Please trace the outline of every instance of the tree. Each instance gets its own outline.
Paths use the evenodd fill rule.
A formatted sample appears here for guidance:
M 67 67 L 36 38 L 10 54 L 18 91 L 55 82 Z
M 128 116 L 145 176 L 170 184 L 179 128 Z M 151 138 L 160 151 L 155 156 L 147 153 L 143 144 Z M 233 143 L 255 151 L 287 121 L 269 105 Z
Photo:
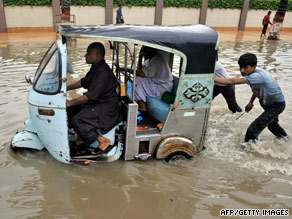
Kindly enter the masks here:
M 285 15 L 285 13 L 287 9 L 289 0 L 280 0 L 280 2 L 276 13 L 273 20 L 273 24 L 269 33 L 268 39 L 273 40 L 277 40 L 279 35 L 282 28 L 283 23 Z
M 61 22 L 69 22 L 70 20 L 70 8 L 71 0 L 62 0 L 60 1 L 61 5 Z

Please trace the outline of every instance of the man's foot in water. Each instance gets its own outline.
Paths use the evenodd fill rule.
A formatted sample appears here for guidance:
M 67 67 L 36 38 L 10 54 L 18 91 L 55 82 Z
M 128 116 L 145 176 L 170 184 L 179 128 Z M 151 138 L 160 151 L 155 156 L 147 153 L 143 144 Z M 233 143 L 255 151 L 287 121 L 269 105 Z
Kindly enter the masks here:
M 232 110 L 232 113 L 241 112 L 242 112 L 242 110 L 240 106 L 238 105 L 236 105 L 236 108 Z
M 110 140 L 102 136 L 99 136 L 97 139 L 99 143 L 99 149 L 103 151 L 104 151 L 109 147 L 111 142 L 110 141 Z
M 93 155 L 98 156 L 104 154 L 106 154 L 113 149 L 114 146 L 109 144 L 111 143 L 110 140 L 102 136 L 99 136 L 97 139 L 99 143 L 98 149 L 97 147 L 94 152 L 92 152 Z
M 242 112 L 242 110 L 240 106 L 238 105 L 237 104 L 236 111 L 238 112 Z

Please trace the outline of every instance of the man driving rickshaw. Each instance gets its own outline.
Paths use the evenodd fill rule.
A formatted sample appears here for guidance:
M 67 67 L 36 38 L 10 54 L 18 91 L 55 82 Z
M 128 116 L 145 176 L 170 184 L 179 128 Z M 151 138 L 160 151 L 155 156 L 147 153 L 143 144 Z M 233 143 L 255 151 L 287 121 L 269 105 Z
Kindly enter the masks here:
M 118 83 L 111 70 L 104 60 L 105 52 L 103 44 L 95 42 L 89 45 L 85 56 L 87 64 L 91 64 L 90 70 L 85 77 L 72 84 L 68 85 L 67 90 L 77 89 L 81 87 L 87 89 L 87 92 L 75 99 L 67 101 L 67 111 L 69 127 L 73 127 L 79 138 L 76 143 L 76 145 L 80 145 L 83 143 L 88 146 L 98 139 L 99 145 L 96 153 L 107 153 L 112 149 L 113 145 L 110 145 L 110 140 L 100 135 L 106 133 L 114 127 L 119 121 L 119 112 L 118 103 L 119 99 L 116 90 Z

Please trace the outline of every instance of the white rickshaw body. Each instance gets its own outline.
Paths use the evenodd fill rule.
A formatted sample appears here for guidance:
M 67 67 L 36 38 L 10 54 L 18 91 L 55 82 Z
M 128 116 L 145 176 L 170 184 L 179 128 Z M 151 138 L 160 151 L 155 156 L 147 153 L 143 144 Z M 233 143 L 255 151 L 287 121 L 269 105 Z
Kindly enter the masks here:
M 30 148 L 39 150 L 46 149 L 56 159 L 64 163 L 69 163 L 73 161 L 88 160 L 94 162 L 98 160 L 109 161 L 117 160 L 122 157 L 126 160 L 132 160 L 136 159 L 145 160 L 151 157 L 168 161 L 183 158 L 191 158 L 203 149 L 214 85 L 213 80 L 215 65 L 217 58 L 219 42 L 218 33 L 212 28 L 202 25 L 173 26 L 169 27 L 151 26 L 118 25 L 100 26 L 81 26 L 61 25 L 59 31 L 61 38 L 51 45 L 40 64 L 30 88 L 28 98 L 29 116 L 25 123 L 25 130 L 16 134 L 12 140 L 12 148 Z M 91 42 L 100 41 L 108 41 L 112 52 L 111 67 L 120 84 L 119 92 L 120 96 L 120 110 L 123 120 L 105 135 L 115 147 L 107 154 L 98 157 L 73 154 L 71 144 L 66 111 L 67 83 L 68 60 L 67 59 L 68 41 L 73 39 L 87 39 Z M 173 74 L 173 89 L 170 95 L 174 99 L 169 103 L 159 98 L 147 97 L 146 106 L 145 122 L 147 126 L 140 125 L 138 106 L 135 97 L 136 78 L 138 50 L 142 45 L 157 49 L 166 60 Z M 174 73 L 174 59 L 178 60 L 177 72 Z M 96 140 L 94 148 L 99 146 Z
M 62 40 L 58 40 L 54 43 L 53 43 L 43 58 L 39 66 L 35 75 L 34 80 L 30 88 L 27 101 L 29 109 L 29 116 L 25 123 L 25 131 L 19 133 L 12 139 L 12 147 L 19 147 L 32 148 L 40 150 L 46 148 L 53 157 L 58 160 L 65 163 L 69 163 L 71 159 L 70 156 L 70 150 L 68 146 L 68 133 L 66 109 L 66 82 L 67 54 L 66 45 L 62 43 Z

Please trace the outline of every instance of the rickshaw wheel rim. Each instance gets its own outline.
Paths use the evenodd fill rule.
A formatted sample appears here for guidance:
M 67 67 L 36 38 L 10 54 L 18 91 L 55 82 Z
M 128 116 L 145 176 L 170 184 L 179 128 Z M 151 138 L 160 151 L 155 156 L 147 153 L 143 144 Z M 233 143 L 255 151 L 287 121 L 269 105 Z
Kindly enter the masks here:
M 168 155 L 165 159 L 165 161 L 169 163 L 173 163 L 177 161 L 183 161 L 188 160 L 192 157 L 186 153 L 182 151 L 178 151 L 173 153 L 172 153 Z

